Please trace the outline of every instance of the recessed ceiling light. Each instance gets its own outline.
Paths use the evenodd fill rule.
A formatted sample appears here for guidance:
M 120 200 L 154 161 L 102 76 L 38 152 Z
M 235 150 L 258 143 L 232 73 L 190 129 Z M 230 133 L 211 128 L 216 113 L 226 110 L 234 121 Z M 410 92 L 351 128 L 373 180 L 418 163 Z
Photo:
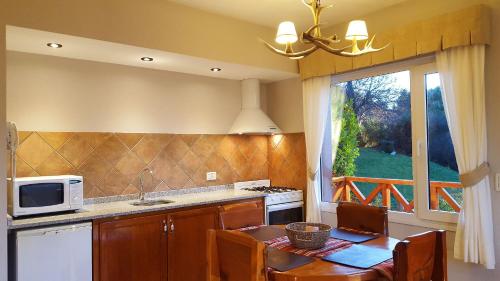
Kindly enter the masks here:
M 53 48 L 62 48 L 63 45 L 58 43 L 53 42 L 49 42 L 48 44 L 47 42 L 47 46 Z
M 213 72 L 219 72 L 223 69 L 216 67 L 209 69 Z
M 141 57 L 141 60 L 144 61 L 148 62 L 153 61 L 153 58 L 151 57 Z

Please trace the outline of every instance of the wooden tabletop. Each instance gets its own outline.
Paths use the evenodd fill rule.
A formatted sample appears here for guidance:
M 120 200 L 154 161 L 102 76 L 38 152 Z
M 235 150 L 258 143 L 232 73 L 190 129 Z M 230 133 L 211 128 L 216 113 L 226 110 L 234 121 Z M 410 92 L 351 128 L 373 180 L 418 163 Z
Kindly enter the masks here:
M 351 281 L 356 280 L 356 281 L 365 280 L 377 280 L 381 275 L 374 269 L 362 269 L 345 266 L 338 264 L 324 261 L 316 258 L 315 262 L 284 272 L 279 272 L 275 271 L 270 274 L 270 279 L 274 281 L 340 281 L 347 280 Z M 363 245 L 392 250 L 399 240 L 389 237 L 383 236 L 361 244 Z

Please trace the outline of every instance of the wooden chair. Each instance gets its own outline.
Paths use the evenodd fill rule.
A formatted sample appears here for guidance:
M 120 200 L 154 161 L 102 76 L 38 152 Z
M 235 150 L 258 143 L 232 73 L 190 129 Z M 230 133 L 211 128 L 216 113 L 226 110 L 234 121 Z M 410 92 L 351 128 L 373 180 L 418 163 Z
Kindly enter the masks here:
M 355 203 L 347 202 L 339 202 L 337 209 L 337 227 L 342 227 L 356 230 L 382 234 L 388 236 L 389 234 L 387 208 L 383 207 L 367 206 Z
M 394 281 L 447 281 L 447 263 L 446 240 L 446 232 L 442 230 L 438 231 L 431 231 L 408 237 L 397 244 L 393 252 L 394 268 Z
M 267 281 L 267 273 L 265 249 L 265 244 L 244 233 L 236 231 L 213 230 L 209 230 L 207 236 L 208 241 L 207 259 L 208 263 L 207 268 L 207 277 L 206 281 Z
M 264 225 L 264 210 L 263 203 L 261 200 L 248 202 L 238 203 L 221 206 L 219 209 L 220 223 L 221 228 L 225 230 L 234 230 L 246 227 Z

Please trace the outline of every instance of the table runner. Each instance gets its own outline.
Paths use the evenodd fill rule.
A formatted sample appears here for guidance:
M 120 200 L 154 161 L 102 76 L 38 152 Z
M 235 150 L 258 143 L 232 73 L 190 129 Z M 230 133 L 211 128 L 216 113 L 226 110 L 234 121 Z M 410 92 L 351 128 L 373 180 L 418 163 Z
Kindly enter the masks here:
M 296 248 L 292 245 L 287 236 L 279 237 L 269 240 L 263 242 L 269 247 L 275 248 L 281 250 L 290 252 L 301 255 L 312 257 L 321 258 L 325 256 L 333 253 L 347 248 L 354 244 L 351 242 L 333 238 L 329 238 L 324 247 L 319 249 L 313 250 L 302 249 Z M 392 258 L 373 267 L 371 267 L 384 277 L 391 281 L 393 280 L 393 271 L 394 265 Z M 242 230 L 255 229 L 263 226 L 256 226 L 243 229 Z

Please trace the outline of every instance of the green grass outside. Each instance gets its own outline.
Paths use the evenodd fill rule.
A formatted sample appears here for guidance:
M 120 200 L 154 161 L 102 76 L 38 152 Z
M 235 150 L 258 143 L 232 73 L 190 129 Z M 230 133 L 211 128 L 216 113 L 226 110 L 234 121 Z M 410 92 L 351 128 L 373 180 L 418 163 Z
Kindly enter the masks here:
M 356 160 L 356 171 L 355 176 L 364 177 L 384 178 L 395 179 L 413 179 L 412 162 L 412 158 L 401 154 L 391 155 L 375 149 L 369 148 L 360 148 L 360 155 Z M 443 181 L 458 182 L 459 180 L 457 172 L 447 167 L 442 166 L 430 161 L 429 172 L 430 170 L 430 179 L 434 181 Z M 396 186 L 399 190 L 408 201 L 413 200 L 413 196 L 412 187 L 408 186 Z M 366 197 L 375 186 L 375 184 L 357 183 L 357 185 Z M 460 205 L 462 202 L 462 191 L 459 189 L 446 189 Z M 443 202 L 442 209 L 446 209 L 447 204 Z M 394 198 L 391 205 L 396 206 L 396 202 Z

